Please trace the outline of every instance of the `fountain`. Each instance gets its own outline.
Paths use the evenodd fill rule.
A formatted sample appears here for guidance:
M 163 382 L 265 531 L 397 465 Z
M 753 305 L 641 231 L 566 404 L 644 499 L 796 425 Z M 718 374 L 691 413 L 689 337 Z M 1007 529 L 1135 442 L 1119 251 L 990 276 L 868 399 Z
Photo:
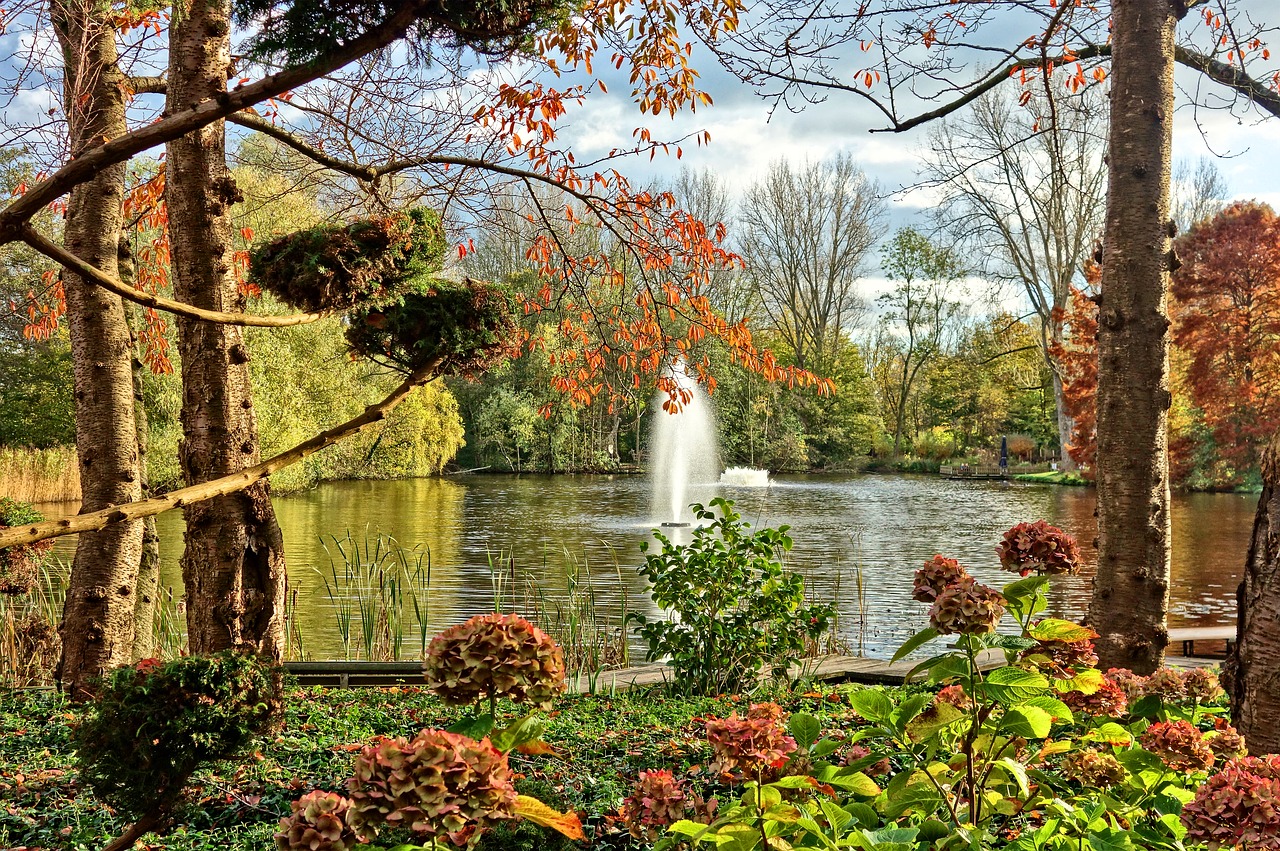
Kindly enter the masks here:
M 691 489 L 714 484 L 720 471 L 714 417 L 705 394 L 696 381 L 688 375 L 682 362 L 677 361 L 669 368 L 667 376 L 676 382 L 678 388 L 687 393 L 687 400 L 677 412 L 669 413 L 661 407 L 666 398 L 662 392 L 655 400 L 656 413 L 651 437 L 649 466 L 651 471 L 653 520 L 665 527 L 689 526 L 693 519 L 689 509 L 690 502 L 707 500 L 691 496 Z
M 721 474 L 720 481 L 722 485 L 738 487 L 770 487 L 769 470 L 746 467 L 732 467 L 727 469 Z

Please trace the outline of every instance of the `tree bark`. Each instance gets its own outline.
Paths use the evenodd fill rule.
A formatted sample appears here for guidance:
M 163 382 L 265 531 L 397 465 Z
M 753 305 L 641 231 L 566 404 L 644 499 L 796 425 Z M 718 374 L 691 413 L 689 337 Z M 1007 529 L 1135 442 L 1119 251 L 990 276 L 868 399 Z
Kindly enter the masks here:
M 1113 5 L 1112 91 L 1107 208 L 1098 337 L 1098 471 L 1099 557 L 1088 621 L 1101 636 L 1096 642 L 1101 668 L 1122 667 L 1146 674 L 1160 666 L 1166 644 L 1170 547 L 1167 416 L 1170 399 L 1168 379 L 1168 322 L 1165 306 L 1169 280 L 1170 239 L 1167 231 L 1174 91 L 1174 35 L 1176 16 L 1169 0 L 1117 0 Z
M 138 499 L 141 494 L 131 369 L 132 347 L 122 300 L 67 269 L 62 275 L 72 344 L 77 449 L 82 485 L 82 513 Z M 129 662 L 133 647 L 136 578 L 141 550 L 141 523 L 129 522 L 80 536 L 73 561 L 61 628 L 63 653 L 56 673 L 59 684 L 75 697 L 89 693 L 92 679 L 108 669 Z M 126 133 L 123 77 L 119 68 L 111 5 L 56 3 L 51 7 L 51 18 L 65 58 L 64 103 L 68 117 L 72 159 Z M 111 274 L 116 274 L 125 174 L 124 164 L 107 166 L 70 192 L 64 239 L 69 250 Z
M 1230 697 L 1234 724 L 1246 739 L 1251 754 L 1280 753 L 1280 726 L 1275 722 L 1280 716 L 1280 526 L 1280 435 L 1276 435 L 1263 455 L 1262 466 L 1264 488 L 1259 501 L 1243 578 L 1237 592 L 1238 618 L 1237 642 L 1223 668 L 1223 683 Z
M 186 597 L 189 647 L 194 654 L 233 648 L 256 652 L 277 660 L 283 656 L 286 580 L 282 538 L 270 500 L 269 483 L 261 481 L 240 492 L 225 495 L 185 508 L 186 536 L 182 567 Z M 225 162 L 225 126 L 221 119 L 168 143 L 165 193 L 169 216 L 174 294 L 178 300 L 204 309 L 244 313 L 244 299 L 233 272 L 233 230 L 229 210 L 241 198 Z M 260 457 L 255 417 L 252 405 L 247 350 L 239 327 L 177 316 L 183 384 L 182 421 L 184 436 L 179 452 L 184 478 L 189 485 L 220 478 L 258 463 Z M 170 37 L 168 114 L 172 115 L 225 95 L 230 62 L 230 17 L 227 3 L 216 1 L 174 5 Z

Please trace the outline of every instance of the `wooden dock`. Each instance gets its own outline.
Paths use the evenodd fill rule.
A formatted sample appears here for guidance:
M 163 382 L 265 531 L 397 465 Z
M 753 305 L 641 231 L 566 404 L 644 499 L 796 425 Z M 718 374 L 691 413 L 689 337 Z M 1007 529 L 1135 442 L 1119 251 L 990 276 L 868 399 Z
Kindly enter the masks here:
M 426 685 L 421 662 L 338 662 L 286 662 L 285 667 L 301 685 L 337 688 L 412 685 Z M 850 682 L 870 684 L 900 685 L 918 661 L 891 662 L 863 657 L 837 655 L 808 660 L 803 665 L 793 668 L 792 674 L 828 682 Z M 594 676 L 583 676 L 569 682 L 570 693 L 609 693 L 662 685 L 673 675 L 670 667 L 655 664 L 601 672 Z M 986 671 L 1004 665 L 1003 653 L 987 650 L 978 660 Z

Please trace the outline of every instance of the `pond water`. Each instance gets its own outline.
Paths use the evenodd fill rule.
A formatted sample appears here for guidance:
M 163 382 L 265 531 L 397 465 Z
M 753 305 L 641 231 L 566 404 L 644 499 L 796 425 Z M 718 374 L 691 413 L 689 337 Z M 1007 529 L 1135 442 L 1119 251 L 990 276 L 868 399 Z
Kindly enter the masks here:
M 535 578 L 538 588 L 554 601 L 565 595 L 567 564 L 588 571 L 597 609 L 618 624 L 625 608 L 652 610 L 636 568 L 642 561 L 640 543 L 652 539 L 649 482 L 641 476 L 468 476 L 385 482 L 339 482 L 274 500 L 285 538 L 291 586 L 298 591 L 298 617 L 308 658 L 344 658 L 334 601 L 322 578 L 330 573 L 332 540 L 326 550 L 321 536 L 371 538 L 378 532 L 390 534 L 406 547 L 430 552 L 429 629 L 433 632 L 495 606 L 495 570 Z M 1096 529 L 1094 490 L 1014 483 L 947 481 L 934 476 L 778 475 L 767 488 L 712 486 L 690 493 L 690 499 L 705 501 L 717 494 L 736 500 L 738 511 L 756 527 L 788 524 L 795 544 L 787 562 L 804 573 L 814 598 L 837 604 L 845 640 L 868 655 L 884 657 L 927 622 L 927 607 L 909 599 L 913 571 L 935 552 L 957 558 L 982 581 L 1001 585 L 1011 578 L 997 568 L 994 549 L 1001 533 L 1014 523 L 1044 518 L 1077 536 L 1087 563 L 1080 576 L 1055 578 L 1052 597 L 1053 615 L 1078 619 L 1088 605 Z M 1171 626 L 1204 626 L 1234 622 L 1235 590 L 1244 562 L 1257 496 L 1225 494 L 1191 494 L 1174 496 Z M 158 519 L 162 543 L 162 584 L 180 593 L 181 515 L 172 511 Z M 674 529 L 670 537 L 687 539 L 688 530 Z M 417 656 L 417 638 L 406 658 Z

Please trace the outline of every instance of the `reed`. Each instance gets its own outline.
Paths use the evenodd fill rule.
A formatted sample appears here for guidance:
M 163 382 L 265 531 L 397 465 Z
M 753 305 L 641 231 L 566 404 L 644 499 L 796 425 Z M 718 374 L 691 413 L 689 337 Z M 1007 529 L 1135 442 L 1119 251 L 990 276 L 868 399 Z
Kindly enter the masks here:
M 417 638 L 418 658 L 424 658 L 429 639 L 428 610 L 431 566 L 429 550 L 419 547 L 407 550 L 391 536 L 382 533 L 357 539 L 348 531 L 343 538 L 332 536 L 320 540 L 330 560 L 328 573 L 317 569 L 333 610 L 334 621 L 346 660 L 361 658 L 367 661 L 399 661 L 404 653 L 406 635 Z
M 525 616 L 550 635 L 562 647 L 570 676 L 588 677 L 601 671 L 626 667 L 629 663 L 629 647 L 622 615 L 614 619 L 597 603 L 592 571 L 585 553 L 581 561 L 565 548 L 563 552 L 563 588 L 549 589 L 531 574 L 525 576 Z M 611 573 L 615 575 L 622 595 L 619 613 L 628 611 L 627 589 L 614 548 L 608 544 L 613 563 Z M 540 577 L 554 576 L 544 552 Z
M 21 502 L 44 503 L 74 501 L 79 500 L 81 495 L 78 463 L 74 447 L 60 447 L 38 449 L 0 446 L 0 494 Z
M 0 594 L 0 689 L 52 686 L 56 664 L 61 650 L 57 629 L 66 595 L 68 568 L 64 563 L 47 561 L 38 568 L 39 574 L 37 581 L 30 591 L 24 594 L 8 595 Z

